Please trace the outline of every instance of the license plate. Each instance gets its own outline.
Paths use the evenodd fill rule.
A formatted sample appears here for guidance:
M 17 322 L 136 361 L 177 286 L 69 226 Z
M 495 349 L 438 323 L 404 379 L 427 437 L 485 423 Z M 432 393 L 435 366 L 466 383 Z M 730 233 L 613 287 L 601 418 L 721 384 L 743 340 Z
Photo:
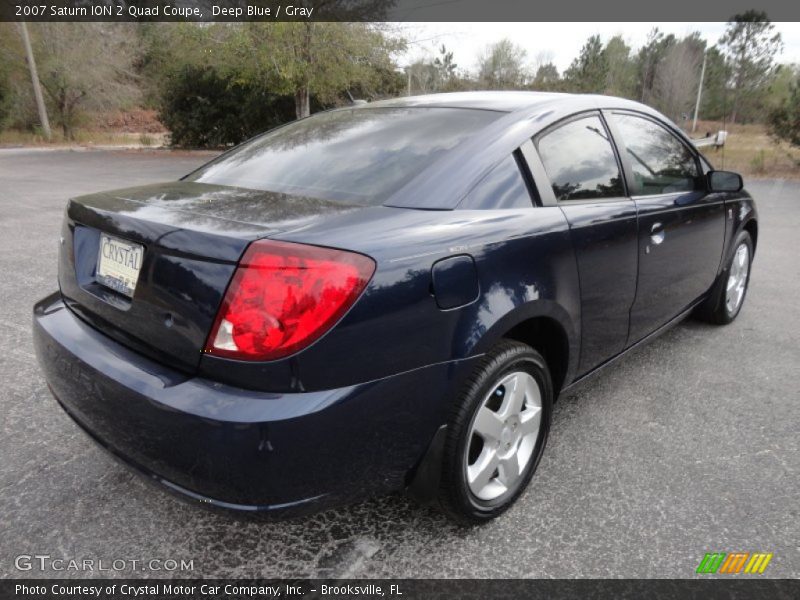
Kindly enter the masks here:
M 143 259 L 144 249 L 142 245 L 130 242 L 105 234 L 101 234 L 98 256 L 96 278 L 99 283 L 128 297 L 133 297 Z

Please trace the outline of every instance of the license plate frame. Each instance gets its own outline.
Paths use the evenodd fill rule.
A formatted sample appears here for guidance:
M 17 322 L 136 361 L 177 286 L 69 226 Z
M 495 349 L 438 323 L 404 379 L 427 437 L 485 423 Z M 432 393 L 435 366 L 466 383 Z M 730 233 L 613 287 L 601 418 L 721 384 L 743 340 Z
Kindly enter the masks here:
M 144 245 L 101 232 L 98 247 L 98 253 L 95 276 L 98 283 L 132 300 L 138 282 L 145 250 Z

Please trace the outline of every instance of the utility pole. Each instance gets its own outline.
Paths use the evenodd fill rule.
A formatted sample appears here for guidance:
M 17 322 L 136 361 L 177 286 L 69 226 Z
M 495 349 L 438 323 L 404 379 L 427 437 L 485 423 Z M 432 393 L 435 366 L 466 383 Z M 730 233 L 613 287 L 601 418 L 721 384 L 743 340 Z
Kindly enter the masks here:
M 35 99 L 43 132 L 47 141 L 51 141 L 51 131 L 48 117 L 42 94 L 40 82 L 38 76 L 36 65 L 31 45 L 26 22 L 22 21 L 19 26 L 25 50 L 26 58 L 29 68 Z
M 703 62 L 702 65 L 699 85 L 697 95 L 692 127 L 692 133 L 694 133 L 696 129 L 703 85 L 704 81 L 704 77 L 706 65 L 706 54 L 704 50 Z

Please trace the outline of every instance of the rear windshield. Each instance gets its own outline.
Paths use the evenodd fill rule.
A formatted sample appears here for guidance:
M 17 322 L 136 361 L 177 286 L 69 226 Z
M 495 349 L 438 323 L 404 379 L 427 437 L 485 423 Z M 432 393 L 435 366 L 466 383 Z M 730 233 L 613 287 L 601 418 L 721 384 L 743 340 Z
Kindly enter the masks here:
M 358 204 L 379 205 L 446 151 L 503 114 L 495 111 L 451 108 L 355 108 L 322 113 L 269 132 L 246 143 L 189 175 L 186 179 L 190 181 L 279 192 Z

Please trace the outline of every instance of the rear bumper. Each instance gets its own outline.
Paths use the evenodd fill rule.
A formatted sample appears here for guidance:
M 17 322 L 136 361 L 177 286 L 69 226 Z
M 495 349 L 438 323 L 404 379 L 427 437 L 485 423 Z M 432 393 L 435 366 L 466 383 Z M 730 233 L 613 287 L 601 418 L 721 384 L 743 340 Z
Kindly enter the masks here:
M 226 508 L 255 511 L 300 512 L 356 499 L 372 493 L 402 489 L 445 416 L 445 399 L 471 360 L 438 364 L 367 383 L 319 392 L 271 394 L 240 389 L 177 372 L 125 348 L 84 323 L 65 307 L 57 293 L 34 306 L 34 339 L 36 351 L 50 389 L 66 412 L 100 444 L 146 475 L 188 498 Z

